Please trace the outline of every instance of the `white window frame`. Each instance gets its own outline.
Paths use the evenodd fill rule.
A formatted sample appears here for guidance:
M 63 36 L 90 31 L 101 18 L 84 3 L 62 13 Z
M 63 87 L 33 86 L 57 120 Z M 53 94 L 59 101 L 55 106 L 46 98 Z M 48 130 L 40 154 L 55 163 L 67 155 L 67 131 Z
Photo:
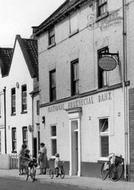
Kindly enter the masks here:
M 103 160 L 104 159 L 105 160 L 108 156 L 109 155 L 105 156 L 102 156 L 101 147 L 102 149 L 101 144 L 101 137 L 105 137 L 104 136 L 106 137 L 107 135 L 108 139 L 108 150 L 109 148 L 109 130 L 110 132 L 109 125 L 110 127 L 109 122 L 109 117 L 107 116 L 108 117 L 99 118 L 99 137 L 100 151 L 100 159 Z M 106 119 L 108 120 L 108 130 L 104 132 L 100 132 L 100 120 L 103 120 Z M 109 154 L 109 153 L 108 152 L 108 154 Z

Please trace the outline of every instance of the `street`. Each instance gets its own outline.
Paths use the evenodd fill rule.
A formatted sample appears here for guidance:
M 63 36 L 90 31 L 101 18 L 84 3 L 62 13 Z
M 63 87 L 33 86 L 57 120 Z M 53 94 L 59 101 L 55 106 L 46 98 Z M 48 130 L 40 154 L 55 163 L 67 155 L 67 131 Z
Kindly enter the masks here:
M 47 184 L 43 183 L 40 183 L 37 181 L 33 183 L 34 182 L 28 181 L 29 182 L 19 180 L 4 178 L 0 178 L 0 190 L 9 190 L 13 189 L 14 190 L 46 190 L 44 189 L 49 190 L 56 190 L 54 189 L 63 190 L 80 190 L 85 188 L 80 188 L 75 186 L 67 185 L 55 184 L 45 183 Z

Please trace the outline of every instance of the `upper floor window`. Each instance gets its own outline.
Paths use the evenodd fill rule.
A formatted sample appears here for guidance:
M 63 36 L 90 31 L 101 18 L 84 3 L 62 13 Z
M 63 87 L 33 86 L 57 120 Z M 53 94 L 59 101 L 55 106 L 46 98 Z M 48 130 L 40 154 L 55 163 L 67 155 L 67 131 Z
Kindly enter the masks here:
M 76 60 L 72 61 L 71 64 L 71 94 L 72 96 L 78 94 L 79 92 L 79 63 L 77 58 Z
M 99 67 L 99 64 L 98 67 L 98 88 L 102 88 L 108 85 L 108 72 L 103 70 L 103 69 Z M 99 59 L 103 56 L 104 53 L 110 52 L 109 51 L 108 47 L 105 47 L 99 50 L 98 51 L 98 61 L 99 63 Z
M 48 45 L 50 46 L 54 44 L 55 44 L 55 31 L 54 27 L 53 27 L 49 29 L 48 34 Z
M 74 34 L 78 32 L 78 13 L 77 12 L 71 15 L 70 16 L 70 35 Z
M 101 152 L 100 150 L 101 157 L 107 157 L 109 154 L 109 135 L 108 130 L 109 132 L 108 122 L 108 118 L 103 118 L 105 119 L 99 119 L 99 124 L 100 138 L 100 148 Z
M 39 106 L 39 100 L 37 100 L 36 105 L 36 114 L 39 115 L 39 110 L 40 106 L 39 108 L 40 104 Z
M 50 73 L 50 101 L 55 101 L 56 99 L 56 70 L 55 69 L 51 71 L 50 71 L 49 75 Z
M 22 129 L 22 134 L 23 144 L 28 145 L 28 132 L 27 127 L 24 126 Z
M 16 90 L 17 89 L 13 88 L 11 90 L 11 114 L 15 114 L 16 112 Z
M 22 113 L 26 112 L 27 110 L 27 87 L 28 86 L 24 85 L 22 87 Z
M 12 128 L 12 152 L 16 152 L 17 150 L 17 148 L 16 139 L 17 141 L 16 136 L 16 128 Z
M 97 0 L 97 17 L 100 17 L 107 13 L 107 0 Z

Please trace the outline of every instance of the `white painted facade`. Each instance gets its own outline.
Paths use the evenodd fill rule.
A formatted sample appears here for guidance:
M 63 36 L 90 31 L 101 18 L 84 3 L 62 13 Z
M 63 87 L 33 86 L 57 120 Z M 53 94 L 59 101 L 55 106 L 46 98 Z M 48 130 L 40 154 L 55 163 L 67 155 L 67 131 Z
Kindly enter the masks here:
M 45 116 L 46 120 L 45 126 L 41 125 L 41 140 L 46 143 L 49 157 L 51 157 L 51 133 L 50 129 L 52 125 L 56 125 L 57 129 L 57 151 L 60 153 L 63 160 L 69 161 L 70 165 L 69 171 L 71 176 L 75 173 L 81 176 L 81 166 L 82 162 L 96 163 L 100 159 L 100 146 L 99 123 L 99 118 L 108 118 L 109 128 L 108 135 L 109 133 L 109 153 L 113 152 L 124 155 L 125 154 L 124 145 L 124 120 L 123 93 L 122 88 L 115 89 L 110 91 L 104 89 L 103 92 L 99 91 L 96 93 L 92 92 L 93 103 L 85 106 L 79 105 L 68 107 L 70 96 L 70 101 L 78 101 L 81 99 L 87 99 L 88 96 L 77 96 L 71 99 L 71 81 L 70 62 L 76 59 L 79 59 L 79 93 L 80 95 L 84 93 L 93 91 L 98 88 L 97 59 L 97 50 L 102 48 L 108 46 L 111 53 L 115 53 L 119 52 L 120 62 L 114 70 L 106 73 L 108 87 L 122 82 L 122 70 L 121 66 L 122 62 L 122 6 L 121 1 L 116 2 L 108 1 L 108 6 L 109 16 L 97 22 L 96 21 L 96 5 L 95 1 L 90 7 L 86 4 L 70 15 L 74 15 L 77 21 L 78 33 L 70 37 L 70 30 L 69 26 L 71 21 L 69 16 L 55 25 L 55 41 L 57 45 L 48 50 L 48 31 L 47 31 L 40 35 L 38 39 L 40 88 L 41 116 Z M 70 131 L 75 130 L 71 126 L 71 118 L 76 117 L 75 115 L 71 114 L 69 110 L 74 109 L 74 106 L 78 121 L 78 128 L 75 133 L 78 131 L 78 158 L 73 158 L 73 146 L 70 142 L 74 143 Z M 49 73 L 52 69 L 56 69 L 56 94 L 57 102 L 53 102 L 49 104 Z M 109 92 L 111 93 L 111 99 L 103 102 L 98 103 L 98 96 Z M 56 111 L 48 111 L 54 106 L 52 110 L 57 108 L 60 104 L 63 104 L 64 109 Z M 78 171 L 74 172 L 76 159 L 78 159 Z M 77 112 L 77 107 L 81 107 L 81 113 Z M 58 100 L 64 102 L 58 104 Z M 67 100 L 63 101 L 65 97 Z
M 27 133 L 28 147 L 30 151 L 31 155 L 32 153 L 33 147 L 33 133 L 35 133 L 28 129 L 31 127 L 33 128 L 33 108 L 34 106 L 31 94 L 30 94 L 34 89 L 34 79 L 31 77 L 29 69 L 20 44 L 18 40 L 18 37 L 16 37 L 11 65 L 9 73 L 7 77 L 0 78 L 0 91 L 2 91 L 5 86 L 6 104 L 6 115 L 4 115 L 4 93 L 1 95 L 2 101 L 1 100 L 2 106 L 1 104 L 2 111 L 1 109 L 2 116 L 0 119 L 0 126 L 1 126 L 5 125 L 4 122 L 4 118 L 6 118 L 6 133 L 7 154 L 19 154 L 19 152 L 23 143 L 22 130 L 23 127 L 27 127 Z M 27 87 L 27 111 L 24 113 L 22 113 L 22 85 L 26 85 Z M 16 103 L 16 113 L 12 115 L 11 108 L 11 89 L 15 87 Z M 16 151 L 12 153 L 12 128 L 16 128 Z M 5 130 L 1 129 L 2 133 L 1 144 L 2 149 L 1 153 L 4 154 L 5 152 Z

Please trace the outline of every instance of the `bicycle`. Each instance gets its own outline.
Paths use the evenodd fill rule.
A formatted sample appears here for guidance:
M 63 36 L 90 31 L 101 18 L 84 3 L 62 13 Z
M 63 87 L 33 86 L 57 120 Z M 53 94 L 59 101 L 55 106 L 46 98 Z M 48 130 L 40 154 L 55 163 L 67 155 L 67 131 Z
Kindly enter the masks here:
M 104 161 L 101 167 L 101 176 L 104 181 L 108 176 L 112 181 L 117 181 L 121 179 L 123 177 L 124 171 L 124 158 L 123 160 L 122 156 L 116 156 L 116 155 L 112 153 L 112 154 L 109 155 L 109 159 L 108 161 Z
M 65 173 L 64 166 L 62 161 L 59 161 L 58 168 L 55 168 L 51 169 L 53 168 L 49 169 L 49 175 L 52 180 L 54 177 L 54 176 L 58 177 L 59 175 L 62 180 L 65 176 Z

